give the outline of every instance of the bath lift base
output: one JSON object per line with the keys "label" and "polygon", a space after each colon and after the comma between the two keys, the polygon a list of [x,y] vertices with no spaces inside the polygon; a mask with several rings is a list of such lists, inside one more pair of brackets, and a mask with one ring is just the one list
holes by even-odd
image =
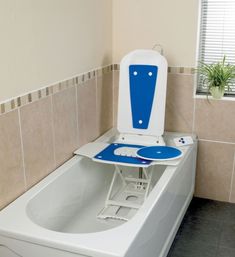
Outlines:
{"label": "bath lift base", "polygon": [[144,168],[139,168],[139,178],[134,178],[129,176],[123,172],[118,165],[115,165],[115,170],[111,184],[108,193],[103,210],[96,216],[100,219],[111,219],[127,221],[132,217],[133,217],[138,210],[142,205],[147,197],[151,189],[152,171],[152,166],[148,169]]}

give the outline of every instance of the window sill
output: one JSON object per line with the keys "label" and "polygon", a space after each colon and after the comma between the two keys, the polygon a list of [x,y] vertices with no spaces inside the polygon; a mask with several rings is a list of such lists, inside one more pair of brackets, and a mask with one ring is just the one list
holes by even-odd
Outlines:
{"label": "window sill", "polygon": [[220,99],[215,99],[210,95],[207,96],[206,94],[198,94],[198,93],[194,95],[194,98],[197,99],[207,99],[217,101],[235,101],[235,94],[234,96],[230,95],[225,96]]}

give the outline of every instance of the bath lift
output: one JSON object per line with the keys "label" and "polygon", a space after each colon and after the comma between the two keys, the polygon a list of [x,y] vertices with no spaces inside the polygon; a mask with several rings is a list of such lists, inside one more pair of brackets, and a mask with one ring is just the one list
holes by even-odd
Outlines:
{"label": "bath lift", "polygon": [[[104,209],[98,214],[98,218],[105,219],[119,219],[127,221],[132,217],[141,206],[150,192],[152,179],[153,165],[178,165],[179,159],[184,153],[177,148],[166,146],[163,137],[164,127],[167,75],[167,61],[161,54],[153,50],[137,50],[130,53],[124,57],[120,64],[120,72],[119,93],[117,129],[119,133],[116,141],[107,143],[95,142],[89,143],[74,152],[79,155],[88,157],[97,162],[107,163],[115,165],[115,170],[108,194],[106,200]],[[125,171],[127,167],[132,167],[132,175],[129,168],[129,172]],[[133,176],[133,170],[137,170],[138,176]]]}

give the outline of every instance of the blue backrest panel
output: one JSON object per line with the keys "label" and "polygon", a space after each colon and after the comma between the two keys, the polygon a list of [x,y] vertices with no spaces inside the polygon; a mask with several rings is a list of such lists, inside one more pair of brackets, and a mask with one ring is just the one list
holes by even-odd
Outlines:
{"label": "blue backrest panel", "polygon": [[151,65],[130,65],[129,68],[130,93],[131,106],[132,116],[132,120],[133,128],[140,129],[146,129],[148,128],[151,112],[156,88],[156,84],[158,72],[158,67]]}

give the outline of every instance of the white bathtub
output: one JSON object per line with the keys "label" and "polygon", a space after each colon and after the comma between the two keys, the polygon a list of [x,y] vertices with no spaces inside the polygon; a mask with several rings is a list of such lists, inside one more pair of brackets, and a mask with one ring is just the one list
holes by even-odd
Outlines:
{"label": "white bathtub", "polygon": [[[153,188],[147,199],[133,218],[127,222],[121,221],[106,221],[97,219],[96,216],[103,207],[114,170],[112,165],[95,163],[89,159],[76,156],[62,166],[7,207],[0,212],[0,257],[79,257],[83,256],[98,257],[165,257],[167,253],[194,192],[195,166],[197,143],[193,145],[186,147],[187,151],[178,166],[154,166]],[[170,134],[166,137],[170,138],[176,134]]]}

